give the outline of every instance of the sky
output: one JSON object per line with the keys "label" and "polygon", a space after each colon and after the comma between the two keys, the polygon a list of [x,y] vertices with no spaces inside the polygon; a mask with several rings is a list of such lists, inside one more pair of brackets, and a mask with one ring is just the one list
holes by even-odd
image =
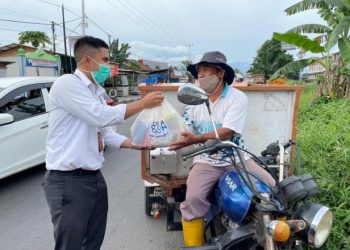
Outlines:
{"label": "sky", "polygon": [[[130,58],[160,61],[175,64],[185,60],[198,61],[204,52],[218,50],[224,53],[229,63],[252,62],[257,50],[266,40],[271,39],[273,32],[284,32],[298,25],[308,23],[323,23],[316,11],[312,10],[290,16],[285,15],[284,10],[299,1],[294,0],[171,0],[86,0],[84,2],[87,19],[86,35],[96,36],[108,42],[108,34],[114,39],[119,38],[120,42],[128,43],[132,46]],[[36,30],[46,32],[51,39],[52,33],[50,23],[55,22],[57,41],[56,50],[64,52],[61,4],[65,7],[66,32],[67,36],[75,36],[82,35],[82,0],[0,0],[0,19],[40,23],[41,24],[26,24],[0,20],[0,46],[18,42],[18,33],[22,31]],[[52,48],[49,44],[46,48]],[[295,50],[289,53],[295,54]]]}

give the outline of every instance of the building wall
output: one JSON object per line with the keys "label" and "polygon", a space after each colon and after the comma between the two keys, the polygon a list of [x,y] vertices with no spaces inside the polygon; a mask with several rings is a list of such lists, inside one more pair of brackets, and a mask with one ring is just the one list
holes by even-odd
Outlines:
{"label": "building wall", "polygon": [[[13,56],[11,57],[0,57],[2,59],[8,61],[13,61],[16,63],[8,64],[6,67],[6,77],[14,77],[19,76],[18,60],[18,56]],[[39,68],[39,76],[55,76],[55,70],[51,68]],[[37,76],[37,72],[35,67],[26,67],[26,76]]]}
{"label": "building wall", "polygon": [[[5,72],[0,73],[0,77],[14,77],[19,76],[18,61],[18,51],[19,47],[17,47],[4,51],[0,52],[0,60],[7,61],[12,61],[16,63],[8,64],[6,67],[6,72],[4,73]],[[50,68],[39,68],[39,76],[55,76],[55,70]],[[37,76],[37,72],[35,67],[26,67],[26,76]],[[35,48],[25,47],[23,48],[25,53],[30,52],[32,52],[36,50]]]}
{"label": "building wall", "polygon": [[[19,56],[18,55],[18,51],[19,47],[15,47],[17,48],[12,48],[8,50],[4,51],[1,51],[0,54],[0,58],[5,57]],[[35,48],[27,47],[23,47],[25,53],[29,52],[33,52],[37,50]]]}
{"label": "building wall", "polygon": [[7,74],[6,69],[6,64],[4,64],[0,62],[0,77],[6,77],[6,72]]}
{"label": "building wall", "polygon": [[[325,70],[321,64],[317,63],[314,63],[308,66],[308,74],[313,78],[308,78],[311,79],[315,79],[316,75],[324,72]],[[339,53],[335,53],[329,56],[333,57],[332,58],[332,63],[333,65],[337,64],[339,59],[340,59],[340,53],[338,52]]]}

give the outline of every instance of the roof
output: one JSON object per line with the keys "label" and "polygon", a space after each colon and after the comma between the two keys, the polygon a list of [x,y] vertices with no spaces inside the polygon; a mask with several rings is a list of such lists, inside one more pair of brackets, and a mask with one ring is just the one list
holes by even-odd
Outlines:
{"label": "roof", "polygon": [[2,51],[6,51],[11,49],[14,48],[19,47],[19,44],[13,43],[3,46],[0,47],[0,53]]}
{"label": "roof", "polygon": [[5,64],[5,65],[13,63],[16,63],[14,61],[10,61],[2,60],[0,58],[0,64]]}
{"label": "roof", "polygon": [[20,84],[26,85],[26,83],[30,83],[28,84],[35,83],[43,83],[51,81],[53,81],[57,78],[55,77],[47,77],[41,76],[39,77],[10,77],[0,78],[0,88],[5,89],[14,85],[18,85],[16,84],[22,85]]}
{"label": "roof", "polygon": [[[5,45],[0,47],[0,52],[5,51],[18,47],[20,47],[20,45],[16,43],[10,43],[12,44]],[[22,47],[24,47],[36,49],[35,47],[30,46],[26,45],[22,45]],[[48,50],[44,48],[45,53],[46,52],[49,52],[50,54],[54,54],[53,51],[49,50]],[[65,54],[64,53],[60,53],[56,51],[55,55],[56,54],[57,54],[61,56],[65,56]],[[67,54],[67,57],[69,57],[69,54]]]}
{"label": "roof", "polygon": [[36,51],[32,52],[27,52],[25,55],[27,59],[32,59],[41,60],[52,61],[57,62],[59,58],[57,55],[57,57],[53,55],[46,53],[43,48],[38,48]]}

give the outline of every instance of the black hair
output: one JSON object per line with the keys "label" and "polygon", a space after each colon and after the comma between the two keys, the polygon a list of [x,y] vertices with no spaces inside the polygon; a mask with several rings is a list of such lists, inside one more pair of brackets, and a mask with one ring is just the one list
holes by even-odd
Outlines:
{"label": "black hair", "polygon": [[78,62],[82,59],[80,58],[84,55],[81,52],[87,53],[93,56],[91,51],[85,51],[92,48],[97,50],[101,48],[105,48],[108,49],[108,46],[106,42],[105,42],[101,39],[95,37],[89,36],[83,36],[77,40],[74,46],[74,56],[77,62]]}

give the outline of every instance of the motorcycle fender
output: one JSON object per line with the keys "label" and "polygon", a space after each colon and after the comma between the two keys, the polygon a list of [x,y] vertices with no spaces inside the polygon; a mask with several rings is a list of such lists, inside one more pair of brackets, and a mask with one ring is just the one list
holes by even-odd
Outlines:
{"label": "motorcycle fender", "polygon": [[209,240],[211,241],[203,246],[197,247],[183,247],[179,250],[190,250],[188,249],[195,250],[218,250],[241,249],[249,249],[252,247],[257,245],[255,238],[255,234],[254,229],[252,224],[248,224],[243,226],[242,226],[233,230],[229,231],[222,235],[216,238]]}
{"label": "motorcycle fender", "polygon": [[255,239],[255,231],[252,223],[245,225],[235,229],[227,232],[221,236],[219,236],[215,241],[214,239],[215,244],[219,247],[217,249],[221,250],[234,249],[249,249],[257,244],[256,240]]}

